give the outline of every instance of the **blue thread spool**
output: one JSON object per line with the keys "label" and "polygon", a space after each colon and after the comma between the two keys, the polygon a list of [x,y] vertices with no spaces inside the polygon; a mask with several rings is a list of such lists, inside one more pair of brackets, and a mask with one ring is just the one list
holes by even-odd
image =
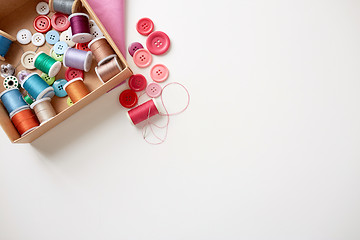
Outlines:
{"label": "blue thread spool", "polygon": [[33,99],[38,100],[48,97],[48,98],[52,98],[55,94],[54,89],[47,84],[37,73],[33,73],[26,77],[22,84],[22,86],[28,93]]}
{"label": "blue thread spool", "polygon": [[13,88],[15,89],[11,89],[3,91],[0,95],[0,98],[9,114],[10,115],[11,115],[15,112],[28,108],[29,106],[24,100],[22,95],[19,90],[20,89]]}
{"label": "blue thread spool", "polygon": [[10,35],[0,30],[0,59],[1,61],[5,61],[5,56],[7,53],[13,41],[17,40],[16,39]]}

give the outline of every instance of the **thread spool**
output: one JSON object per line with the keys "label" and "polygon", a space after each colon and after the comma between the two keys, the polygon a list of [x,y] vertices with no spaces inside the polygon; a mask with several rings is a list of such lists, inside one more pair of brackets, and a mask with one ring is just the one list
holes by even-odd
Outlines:
{"label": "thread spool", "polygon": [[75,103],[79,101],[83,98],[90,93],[90,92],[84,83],[82,78],[75,78],[64,85],[64,88],[73,103]]}
{"label": "thread spool", "polygon": [[39,53],[35,55],[34,60],[34,67],[45,73],[50,77],[54,77],[58,74],[61,69],[61,63],[55,60],[51,57],[43,52],[39,52]]}
{"label": "thread spool", "polygon": [[148,101],[129,111],[128,111],[127,115],[130,120],[132,124],[136,125],[154,116],[159,114],[158,106],[157,105],[155,100],[153,99],[152,99]]}
{"label": "thread spool", "polygon": [[53,107],[51,103],[51,99],[49,98],[43,98],[43,99],[35,101],[30,107],[34,112],[38,119],[41,125],[55,117],[56,115],[55,109]]}
{"label": "thread spool", "polygon": [[79,12],[81,9],[81,2],[77,0],[50,0],[49,3],[50,10],[53,12],[60,12],[69,15],[73,13]]}
{"label": "thread spool", "polygon": [[90,70],[92,63],[92,53],[89,51],[85,51],[72,48],[68,48],[64,54],[63,63],[65,67],[70,67],[82,70],[86,72]]}
{"label": "thread spool", "polygon": [[98,63],[99,66],[117,56],[114,51],[113,49],[108,42],[105,37],[99,37],[101,38],[96,38],[89,43],[88,46],[91,50],[95,59]]}
{"label": "thread spool", "polygon": [[34,130],[39,126],[39,122],[37,118],[30,108],[28,106],[26,107],[28,108],[17,111],[10,115],[11,120],[13,123],[15,127],[21,136],[23,136],[30,132]]}
{"label": "thread spool", "polygon": [[55,94],[53,87],[50,87],[37,73],[33,73],[33,74],[28,75],[25,79],[22,84],[22,86],[34,100],[39,100],[47,97],[52,98]]}
{"label": "thread spool", "polygon": [[117,75],[122,71],[122,68],[117,57],[114,57],[113,59],[106,63],[100,66],[96,67],[95,66],[95,71],[99,79],[104,83],[105,83]]}
{"label": "thread spool", "polygon": [[19,89],[13,88],[15,89],[11,89],[3,91],[0,95],[0,98],[8,113],[11,115],[15,112],[29,107],[27,103],[25,102]]}
{"label": "thread spool", "polygon": [[18,79],[14,76],[9,76],[5,78],[3,82],[3,85],[5,89],[20,88],[20,85]]}
{"label": "thread spool", "polygon": [[72,35],[71,40],[76,43],[86,43],[92,40],[92,36],[90,33],[89,17],[87,14],[81,13],[74,13],[69,16],[69,20],[71,25],[71,29]]}
{"label": "thread spool", "polygon": [[4,32],[0,30],[0,59],[1,61],[5,61],[5,57],[12,43],[13,42],[17,39],[13,37],[5,32]]}

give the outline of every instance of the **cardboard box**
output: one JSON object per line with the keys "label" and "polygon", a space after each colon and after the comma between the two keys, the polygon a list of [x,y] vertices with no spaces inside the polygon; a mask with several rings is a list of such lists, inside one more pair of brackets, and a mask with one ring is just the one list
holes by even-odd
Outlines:
{"label": "cardboard box", "polygon": [[[132,72],[121,53],[95,14],[86,0],[81,0],[83,7],[82,12],[87,13],[97,24],[118,56],[123,67],[123,71],[113,78],[104,84],[99,80],[94,70],[97,63],[93,61],[91,70],[84,75],[84,82],[91,92],[91,93],[80,101],[70,107],[67,104],[67,97],[63,98],[53,97],[52,103],[57,113],[56,117],[38,127],[37,129],[22,137],[19,134],[12,123],[6,110],[2,104],[0,104],[0,123],[3,129],[8,136],[11,142],[16,143],[30,143],[68,118],[90,103],[98,98],[131,76]],[[0,29],[15,37],[18,31],[24,28],[29,29],[32,33],[36,32],[33,26],[33,21],[38,15],[36,11],[36,6],[39,0],[0,0]],[[30,43],[27,45],[21,45],[18,43],[13,43],[6,57],[6,61],[0,64],[7,63],[17,66],[23,53],[20,47],[25,51],[35,51],[36,47]],[[43,51],[49,55],[50,48],[46,44],[36,51]],[[62,66],[62,69],[55,79],[64,78],[66,68]],[[18,72],[25,68],[20,64],[15,71]],[[40,70],[35,70],[31,71],[41,74]],[[51,17],[55,13],[51,13],[47,16]]]}

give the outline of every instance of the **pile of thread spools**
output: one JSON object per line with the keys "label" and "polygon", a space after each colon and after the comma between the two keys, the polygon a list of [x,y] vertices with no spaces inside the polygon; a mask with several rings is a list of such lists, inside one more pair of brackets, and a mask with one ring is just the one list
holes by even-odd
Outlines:
{"label": "pile of thread spools", "polygon": [[[34,19],[33,26],[36,31],[33,35],[29,29],[21,29],[15,38],[0,30],[0,60],[5,61],[11,45],[17,40],[18,44],[14,44],[10,51],[16,51],[16,47],[22,49],[21,45],[27,45],[31,43],[34,47],[34,51],[28,51],[24,53],[19,61],[25,69],[20,71],[11,64],[5,63],[1,65],[1,75],[4,79],[3,86],[6,90],[0,92],[0,99],[8,112],[11,120],[21,136],[25,135],[40,125],[52,119],[57,114],[52,104],[52,99],[55,95],[60,98],[68,97],[67,102],[69,106],[81,100],[90,93],[84,81],[84,73],[91,69],[93,57],[98,62],[95,70],[100,80],[105,83],[123,70],[114,51],[94,21],[89,19],[89,15],[80,12],[82,8],[80,0],[51,0],[47,2],[39,2],[35,8],[39,16]],[[65,78],[56,79],[63,65],[66,69]],[[49,54],[38,49],[44,47],[50,49]],[[41,75],[30,70],[41,70]]]}

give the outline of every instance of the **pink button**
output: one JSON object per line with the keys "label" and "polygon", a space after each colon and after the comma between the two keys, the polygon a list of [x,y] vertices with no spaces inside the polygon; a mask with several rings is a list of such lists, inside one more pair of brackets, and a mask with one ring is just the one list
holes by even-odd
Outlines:
{"label": "pink button", "polygon": [[37,32],[44,33],[48,32],[51,28],[50,19],[49,17],[40,15],[41,16],[36,17],[33,24],[34,28]]}
{"label": "pink button", "polygon": [[68,20],[67,16],[61,13],[56,13],[52,16],[51,20],[51,24],[54,29],[60,32],[62,32],[66,30],[70,27],[70,22]]}
{"label": "pink button", "polygon": [[79,78],[79,77],[83,79],[84,79],[84,72],[81,70],[73,68],[71,68],[71,67],[67,69],[65,73],[65,78],[67,81],[71,81],[72,79]]}
{"label": "pink button", "polygon": [[142,35],[147,36],[154,30],[154,24],[151,19],[147,18],[143,18],[139,20],[136,27],[138,32]]}
{"label": "pink button", "polygon": [[131,76],[128,83],[130,88],[136,92],[137,92],[141,91],[145,89],[147,85],[147,81],[145,77],[144,76],[140,74],[136,74],[136,75]]}
{"label": "pink button", "polygon": [[134,54],[133,58],[134,62],[139,68],[143,68],[147,67],[151,64],[152,60],[152,56],[149,51],[148,51],[145,49],[138,49]]}
{"label": "pink button", "polygon": [[161,55],[167,52],[170,46],[170,39],[166,33],[160,31],[156,31],[156,32],[151,33],[149,37],[147,39],[146,44],[147,48],[152,54],[157,55]]}
{"label": "pink button", "polygon": [[153,66],[150,72],[151,77],[154,81],[159,83],[163,82],[168,79],[169,73],[168,69],[165,65],[161,64],[156,64],[158,65]]}
{"label": "pink button", "polygon": [[155,98],[160,96],[162,91],[162,89],[160,85],[156,83],[151,83],[147,86],[146,91],[147,95],[152,98]]}

